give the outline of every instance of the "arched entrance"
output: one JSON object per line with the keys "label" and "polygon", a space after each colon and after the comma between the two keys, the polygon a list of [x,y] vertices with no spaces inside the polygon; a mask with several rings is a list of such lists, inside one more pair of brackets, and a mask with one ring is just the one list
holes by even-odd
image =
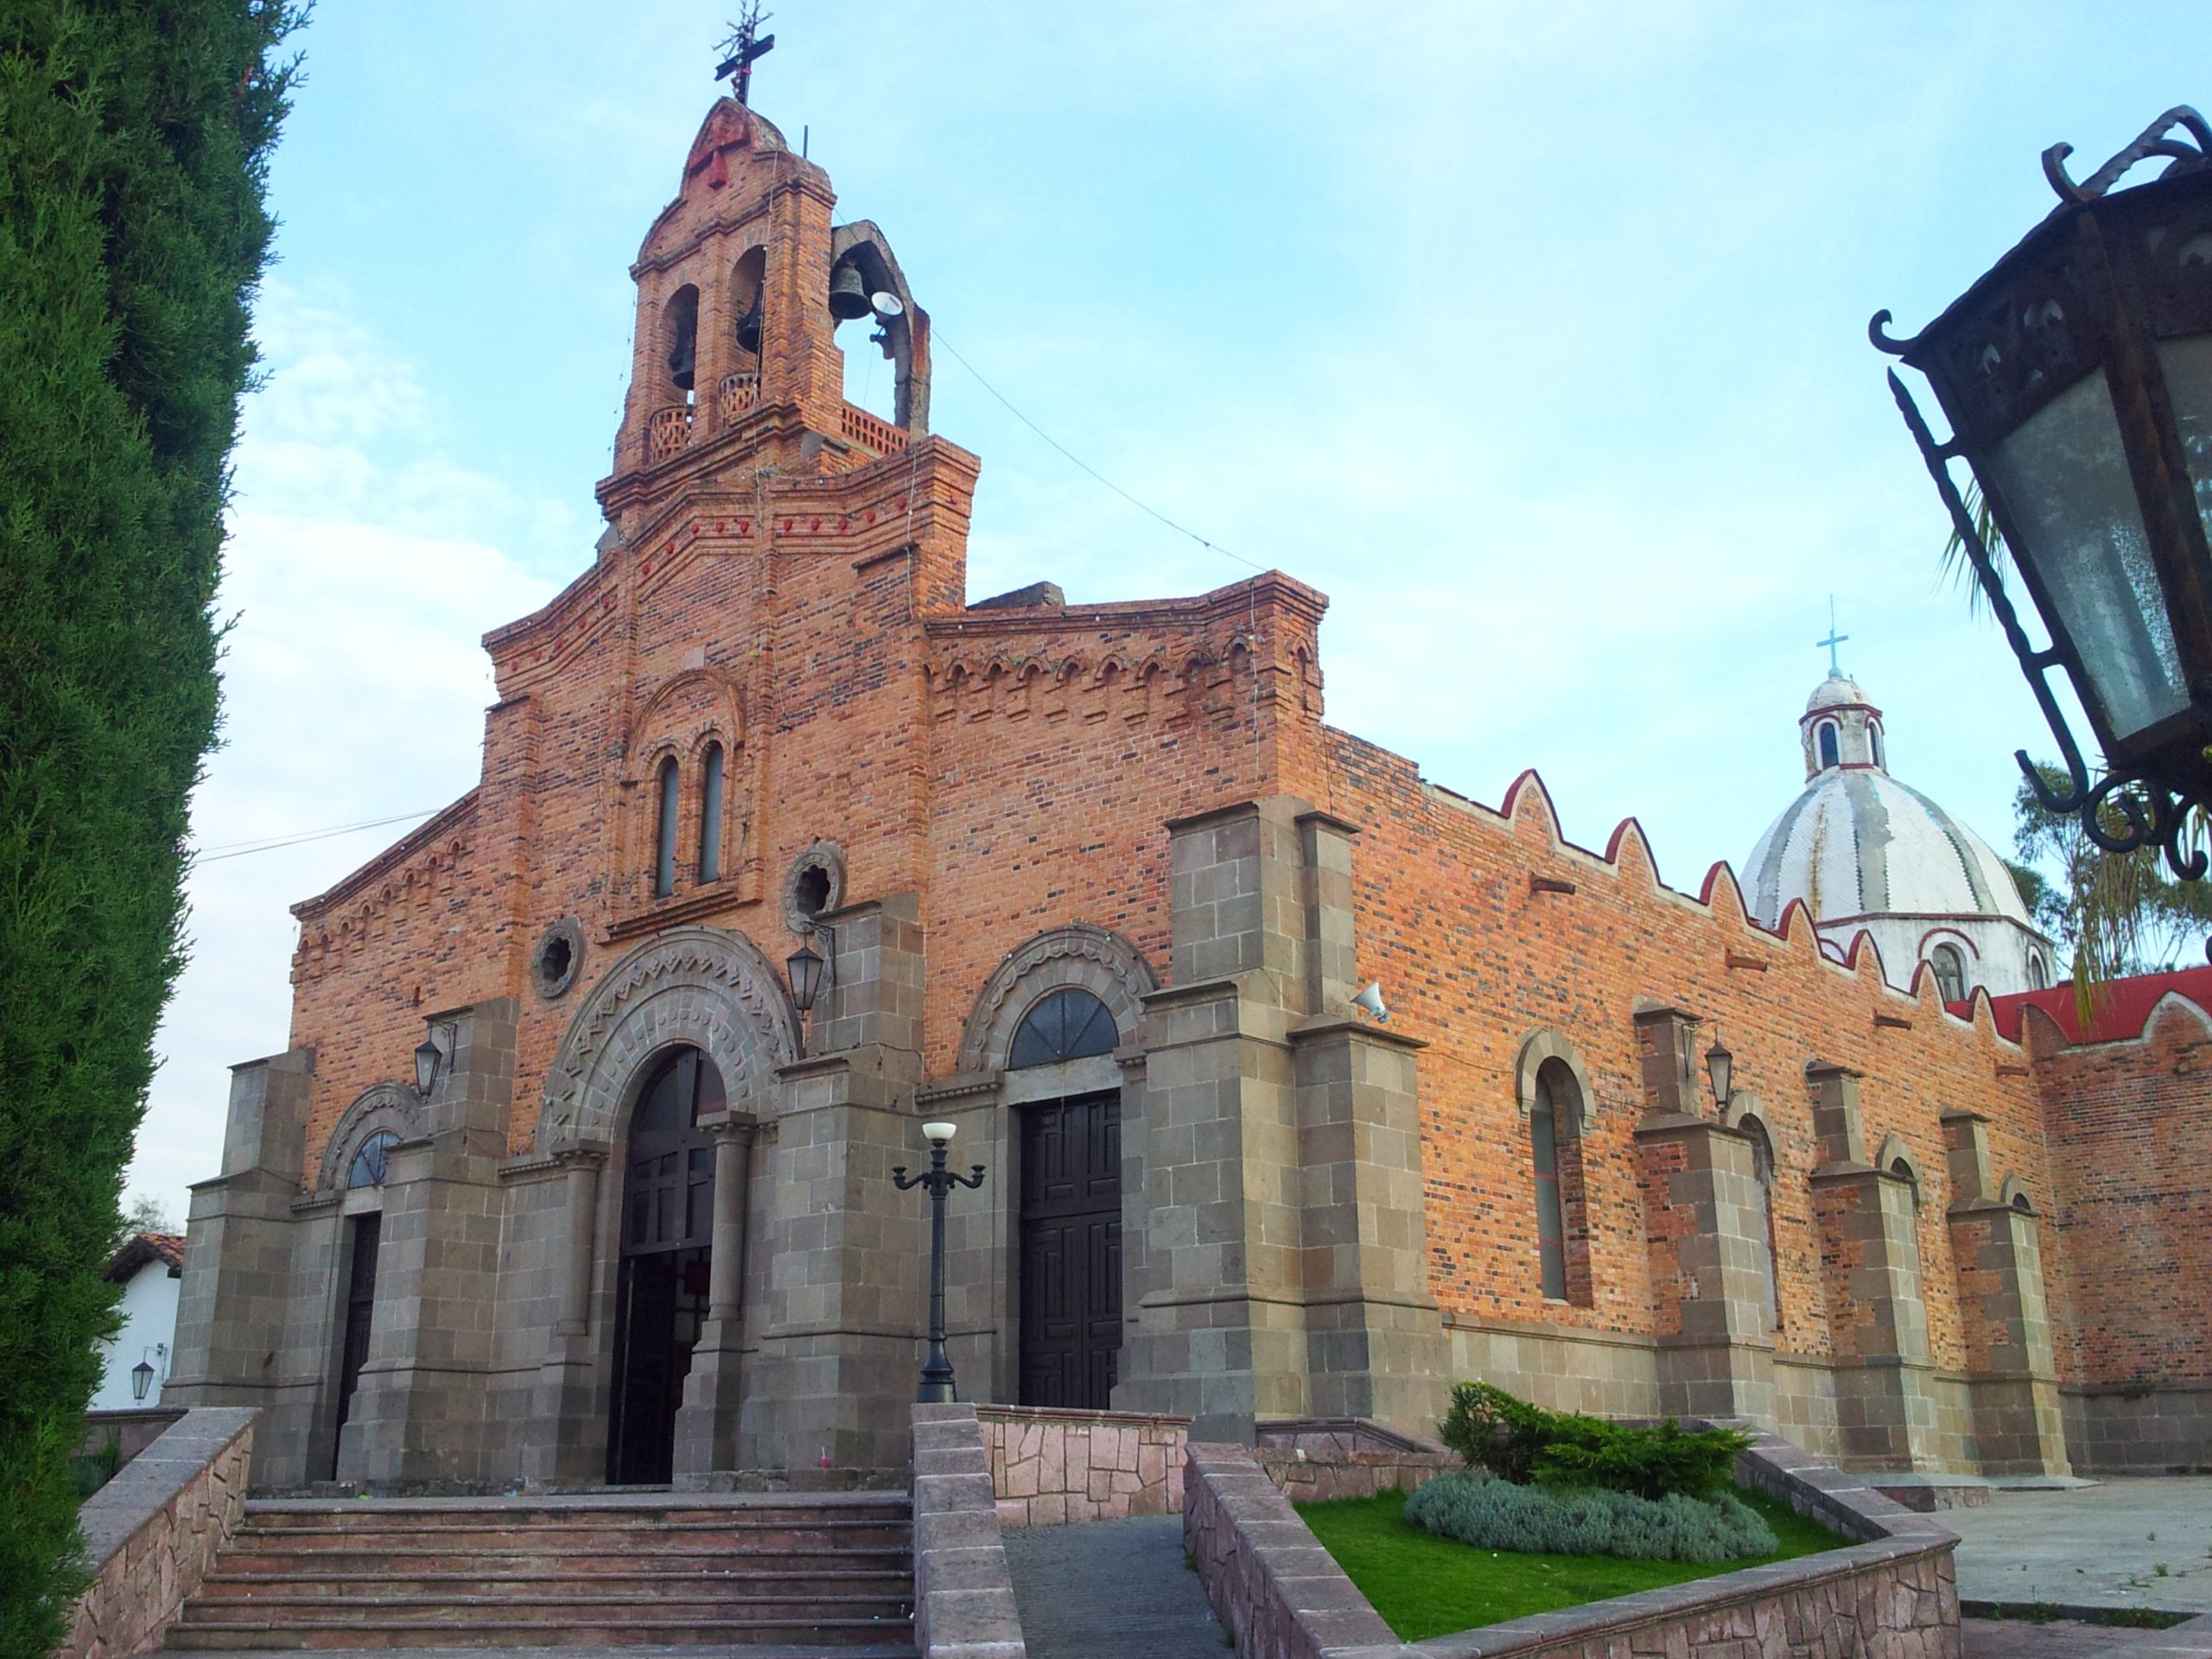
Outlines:
{"label": "arched entrance", "polygon": [[[1020,1402],[1030,1406],[1102,1410],[1109,1407],[1122,1341],[1122,1240],[1120,1093],[1109,1089],[1033,1100],[1017,1108],[1020,1120]],[[1007,1071],[1054,1066],[1112,1053],[1119,1042],[1116,1020],[1099,998],[1080,987],[1064,987],[1047,993],[1026,1014],[1009,1046]]]}
{"label": "arched entrance", "polygon": [[715,1158],[711,1137],[699,1127],[700,1116],[725,1109],[725,1084],[715,1064],[698,1048],[677,1045],[653,1060],[632,1116],[625,1149],[607,1480],[616,1484],[665,1484],[672,1478],[676,1419],[708,1300]]}

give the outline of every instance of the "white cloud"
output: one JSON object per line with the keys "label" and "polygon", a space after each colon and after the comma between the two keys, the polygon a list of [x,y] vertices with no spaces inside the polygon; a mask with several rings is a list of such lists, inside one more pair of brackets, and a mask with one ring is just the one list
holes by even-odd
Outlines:
{"label": "white cloud", "polygon": [[[249,402],[219,607],[232,620],[224,661],[224,741],[194,799],[194,844],[205,849],[438,807],[474,785],[480,770],[482,711],[493,692],[480,634],[542,604],[556,587],[500,541],[503,524],[541,547],[565,540],[580,565],[588,548],[558,505],[518,499],[506,486],[456,465],[444,454],[437,404],[410,365],[348,317],[340,302],[314,302],[272,283],[257,319],[270,378]],[[183,1213],[186,1185],[218,1173],[231,1064],[281,1051],[287,1044],[293,902],[323,889],[408,828],[404,823],[286,849],[201,862],[190,879],[192,953],[156,1043],[161,1059],[129,1185]]]}

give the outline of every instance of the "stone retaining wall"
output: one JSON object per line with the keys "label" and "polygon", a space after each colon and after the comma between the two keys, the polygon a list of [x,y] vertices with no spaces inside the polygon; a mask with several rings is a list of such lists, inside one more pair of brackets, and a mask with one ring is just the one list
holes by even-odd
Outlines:
{"label": "stone retaining wall", "polygon": [[185,1415],[186,1408],[180,1407],[136,1408],[88,1411],[86,1414],[86,1433],[79,1453],[96,1456],[111,1437],[117,1442],[118,1453],[118,1469],[128,1464]]}
{"label": "stone retaining wall", "polygon": [[1140,1414],[987,1405],[975,1408],[1001,1525],[1013,1529],[1135,1516],[1178,1514],[1182,1507],[1188,1418]]}
{"label": "stone retaining wall", "polygon": [[925,1659],[1027,1659],[1025,1646],[994,1497],[990,1472],[974,1405],[918,1404],[912,1408],[915,1645]]}
{"label": "stone retaining wall", "polygon": [[83,1505],[80,1515],[88,1558],[98,1565],[93,1583],[76,1605],[70,1635],[55,1651],[54,1659],[121,1659],[156,1649],[185,1600],[196,1592],[219,1550],[229,1541],[244,1514],[256,1410],[249,1408],[205,1408],[188,1411]]}
{"label": "stone retaining wall", "polygon": [[1215,1609],[1244,1659],[1636,1659],[1694,1654],[1711,1659],[1824,1659],[1860,1653],[1885,1659],[1959,1659],[1961,1651],[1952,1555],[1956,1535],[1771,1434],[1760,1433],[1739,1463],[1737,1477],[1857,1541],[1819,1554],[1402,1645],[1308,1530],[1252,1454],[1236,1446],[1192,1444],[1185,1487],[1185,1535]]}

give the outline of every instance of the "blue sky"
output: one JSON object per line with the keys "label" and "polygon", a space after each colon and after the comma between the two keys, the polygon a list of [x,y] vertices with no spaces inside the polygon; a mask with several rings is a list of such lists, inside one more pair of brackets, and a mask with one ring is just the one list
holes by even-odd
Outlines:
{"label": "blue sky", "polygon": [[[2050,747],[1999,636],[1936,571],[1945,524],[1863,332],[1878,307],[1916,328],[2050,207],[2037,156],[2063,138],[2092,167],[2171,104],[2203,99],[2212,13],[2197,5],[1622,3],[1039,5],[784,1],[753,102],[831,172],[843,217],[880,222],[946,345],[1090,467],[1209,540],[1332,594],[1322,643],[1331,721],[1414,757],[1437,782],[1493,803],[1523,766],[1541,771],[1573,837],[1594,846],[1633,813],[1677,887],[1744,856],[1802,781],[1793,721],[1824,670],[1827,594],[1837,594],[1845,663],[1886,712],[1893,768],[2006,848],[2015,747]],[[194,954],[159,1042],[164,1057],[130,1184],[182,1211],[183,1185],[218,1169],[227,1065],[284,1046],[292,901],[329,885],[397,829],[221,858],[236,843],[438,806],[474,782],[488,683],[477,636],[542,601],[588,563],[628,356],[632,259],[709,103],[724,10],[677,4],[324,3],[300,41],[308,70],[270,180],[282,227],[257,323],[270,378],[247,410],[230,556],[226,741],[195,802]],[[1135,510],[1057,454],[941,351],[932,425],[984,460],[970,555],[971,597],[1050,577],[1083,601],[1203,591],[1249,573]],[[888,371],[854,338],[852,394],[880,406]]]}

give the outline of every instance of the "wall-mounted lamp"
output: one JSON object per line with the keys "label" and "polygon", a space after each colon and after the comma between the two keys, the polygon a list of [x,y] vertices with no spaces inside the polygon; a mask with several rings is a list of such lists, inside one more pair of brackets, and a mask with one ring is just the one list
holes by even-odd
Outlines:
{"label": "wall-mounted lamp", "polygon": [[831,957],[828,958],[814,950],[810,943],[804,944],[785,960],[794,1005],[802,1016],[810,1013],[823,991],[835,982],[830,963],[835,956],[834,935],[827,928],[820,930]]}
{"label": "wall-mounted lamp", "polygon": [[1713,1091],[1718,1106],[1725,1112],[1732,1096],[1732,1054],[1724,1045],[1717,1030],[1713,1045],[1706,1052],[1705,1060]]}
{"label": "wall-mounted lamp", "polygon": [[130,1375],[134,1401],[143,1403],[147,1398],[156,1375],[156,1368],[142,1351],[142,1360],[131,1369]]}
{"label": "wall-mounted lamp", "polygon": [[432,1026],[423,1040],[414,1051],[418,1095],[428,1100],[441,1074],[449,1063],[457,1038],[457,1027],[448,1023]]}

